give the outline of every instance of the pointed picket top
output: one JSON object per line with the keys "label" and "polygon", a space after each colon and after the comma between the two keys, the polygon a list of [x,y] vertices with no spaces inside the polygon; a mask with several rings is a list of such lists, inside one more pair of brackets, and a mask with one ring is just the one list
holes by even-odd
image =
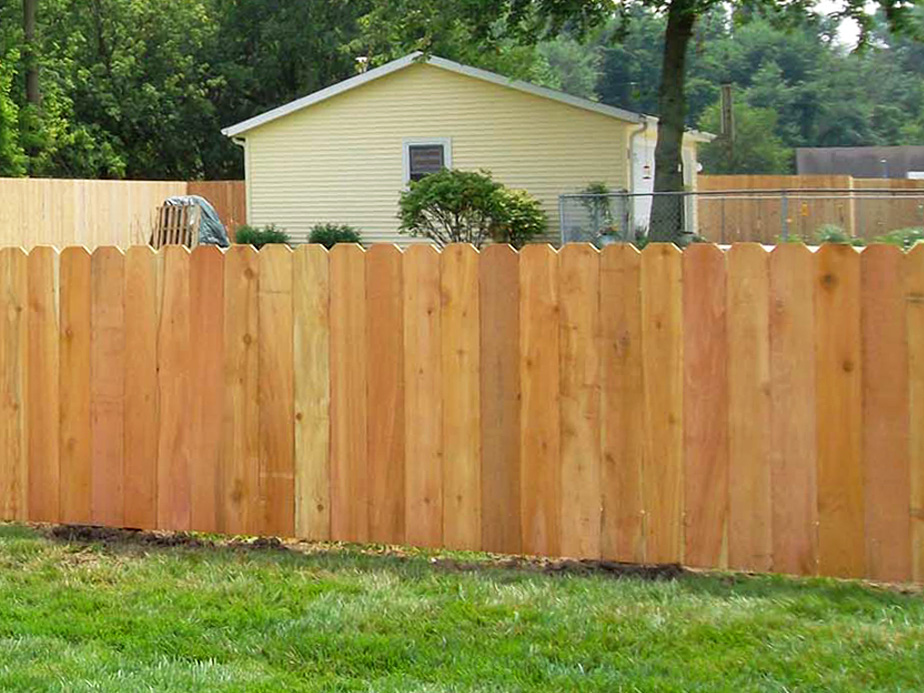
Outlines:
{"label": "pointed picket top", "polygon": [[571,259],[584,258],[591,256],[599,257],[600,251],[594,244],[587,242],[581,243],[570,243],[563,245],[559,252],[559,256],[563,259],[567,258]]}
{"label": "pointed picket top", "polygon": [[484,258],[493,257],[498,257],[517,256],[518,252],[514,247],[507,243],[490,244],[479,252]]}
{"label": "pointed picket top", "polygon": [[537,243],[533,244],[528,244],[519,251],[522,258],[539,258],[549,256],[557,256],[559,251],[551,245],[547,243]]}
{"label": "pointed picket top", "polygon": [[[224,249],[216,245],[208,244],[201,244],[192,249],[190,254],[192,258],[214,255],[222,256],[227,249]],[[150,247],[149,245],[144,247]]]}
{"label": "pointed picket top", "polygon": [[258,250],[258,254],[271,256],[276,255],[291,255],[293,251],[289,245],[285,243],[267,243]]}
{"label": "pointed picket top", "polygon": [[678,246],[673,243],[667,242],[650,242],[642,249],[641,254],[646,257],[670,257],[682,255],[682,251]]}
{"label": "pointed picket top", "polygon": [[[742,256],[753,255],[758,255],[767,256],[769,253],[763,244],[755,242],[744,242],[732,244],[727,252],[730,255],[738,255]],[[689,250],[701,244],[694,244]]]}
{"label": "pointed picket top", "polygon": [[385,257],[397,255],[400,256],[403,254],[402,250],[395,244],[383,243],[370,245],[372,246],[366,251],[368,257],[376,257],[381,256]]}
{"label": "pointed picket top", "polygon": [[125,254],[122,249],[116,246],[109,245],[97,246],[90,255],[94,258],[110,258],[117,255],[123,258]]}
{"label": "pointed picket top", "polygon": [[604,246],[600,254],[607,259],[612,258],[612,259],[630,257],[636,258],[640,256],[641,252],[634,244],[626,242],[627,243],[615,243]]}

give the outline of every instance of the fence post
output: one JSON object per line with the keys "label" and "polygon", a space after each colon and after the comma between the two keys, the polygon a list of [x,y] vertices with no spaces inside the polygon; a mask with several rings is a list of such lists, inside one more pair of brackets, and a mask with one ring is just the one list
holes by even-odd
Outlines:
{"label": "fence post", "polygon": [[781,190],[781,215],[782,237],[783,241],[788,241],[789,235],[788,206],[788,198],[785,190]]}

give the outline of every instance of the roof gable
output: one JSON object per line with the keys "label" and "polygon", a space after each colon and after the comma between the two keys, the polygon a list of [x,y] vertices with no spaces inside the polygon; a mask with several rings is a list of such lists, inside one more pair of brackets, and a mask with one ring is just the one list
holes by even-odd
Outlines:
{"label": "roof gable", "polygon": [[512,89],[632,123],[644,122],[646,116],[567,94],[519,80],[513,80],[494,73],[433,56],[426,56],[416,52],[293,101],[254,117],[223,129],[222,134],[233,137],[353,89],[417,63],[423,63],[452,72],[492,83]]}

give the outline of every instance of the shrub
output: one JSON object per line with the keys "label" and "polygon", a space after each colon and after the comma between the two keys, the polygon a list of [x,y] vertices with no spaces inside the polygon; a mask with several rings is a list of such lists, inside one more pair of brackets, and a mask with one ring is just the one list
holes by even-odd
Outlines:
{"label": "shrub", "polygon": [[916,243],[924,241],[924,228],[918,227],[910,227],[894,230],[873,240],[878,243],[897,245],[901,247],[905,250],[911,249]]}
{"label": "shrub", "polygon": [[817,229],[815,235],[817,243],[822,244],[826,243],[839,244],[849,244],[855,246],[861,246],[865,245],[864,239],[851,237],[839,226],[835,224],[824,224]]}
{"label": "shrub", "polygon": [[254,246],[258,250],[266,244],[288,244],[290,240],[289,234],[273,225],[269,225],[259,228],[243,225],[237,229],[235,236],[235,242],[239,244],[246,244]]}
{"label": "shrub", "polygon": [[339,243],[361,243],[361,237],[359,231],[351,225],[330,223],[315,224],[311,230],[309,238],[309,243],[315,243],[324,245],[328,249]]}
{"label": "shrub", "polygon": [[489,239],[520,246],[545,228],[545,217],[535,200],[525,192],[509,190],[495,180],[486,172],[470,172],[447,169],[411,183],[409,189],[401,193],[399,207],[400,233],[429,238],[441,247],[457,242],[468,242],[479,248]]}
{"label": "shrub", "polygon": [[520,248],[535,237],[544,233],[547,226],[546,214],[541,210],[538,201],[523,190],[518,190],[501,187],[496,193],[500,215],[496,222],[496,227],[493,234],[494,241],[511,244],[514,248]]}

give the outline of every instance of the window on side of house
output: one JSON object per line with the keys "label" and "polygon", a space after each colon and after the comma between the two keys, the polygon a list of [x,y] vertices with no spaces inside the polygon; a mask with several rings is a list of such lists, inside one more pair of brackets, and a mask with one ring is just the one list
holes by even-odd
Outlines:
{"label": "window on side of house", "polygon": [[427,175],[451,167],[451,149],[449,139],[442,139],[418,140],[407,140],[404,144],[404,174],[405,182],[418,181]]}

